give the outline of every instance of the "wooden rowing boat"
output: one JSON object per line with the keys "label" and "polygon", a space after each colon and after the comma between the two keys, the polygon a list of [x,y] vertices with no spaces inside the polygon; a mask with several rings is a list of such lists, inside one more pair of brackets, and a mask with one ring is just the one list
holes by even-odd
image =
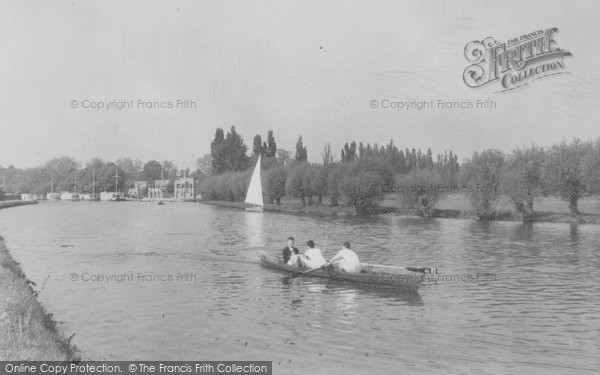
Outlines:
{"label": "wooden rowing boat", "polygon": [[317,269],[307,273],[308,268],[304,268],[286,265],[277,257],[262,253],[259,254],[261,265],[264,267],[287,272],[299,276],[307,276],[324,278],[359,284],[372,285],[414,290],[418,289],[425,279],[424,273],[410,271],[398,273],[387,272],[371,266],[364,267],[360,273],[353,273],[339,272],[329,269]]}

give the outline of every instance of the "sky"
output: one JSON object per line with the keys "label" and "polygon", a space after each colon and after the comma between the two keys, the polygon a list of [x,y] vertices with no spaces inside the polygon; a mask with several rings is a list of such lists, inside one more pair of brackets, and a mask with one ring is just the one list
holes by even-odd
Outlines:
{"label": "sky", "polygon": [[[273,130],[279,148],[294,151],[297,138],[302,135],[310,161],[319,161],[324,144],[330,142],[337,155],[345,142],[353,140],[381,144],[393,139],[399,147],[431,148],[435,153],[453,149],[462,161],[475,151],[495,147],[505,151],[533,143],[543,146],[578,137],[591,140],[600,136],[600,74],[596,66],[600,55],[600,38],[596,35],[600,1],[477,1],[473,0],[387,1],[78,1],[4,1],[0,3],[0,161],[1,166],[34,167],[63,154],[84,163],[97,156],[110,161],[127,156],[142,160],[172,160],[181,168],[194,168],[196,159],[209,152],[216,127],[235,127],[250,148],[254,135]],[[550,77],[504,93],[498,83],[475,89],[464,84],[463,72],[469,64],[464,55],[465,44],[491,36],[502,42],[536,30],[557,27],[556,43],[574,55],[564,59],[567,74]],[[493,100],[496,108],[399,110],[384,107],[384,102],[431,101],[460,101]],[[112,101],[112,108],[91,108]],[[128,102],[129,107],[115,108]]]}

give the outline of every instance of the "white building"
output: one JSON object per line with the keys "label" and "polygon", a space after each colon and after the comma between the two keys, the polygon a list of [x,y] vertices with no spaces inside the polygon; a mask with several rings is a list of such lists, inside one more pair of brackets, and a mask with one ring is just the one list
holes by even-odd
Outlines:
{"label": "white building", "polygon": [[175,180],[174,187],[175,199],[180,200],[185,200],[194,199],[194,178],[182,178],[178,180]]}
{"label": "white building", "polygon": [[154,187],[152,187],[147,189],[148,198],[152,200],[157,199],[163,199],[163,190],[160,188]]}
{"label": "white building", "polygon": [[124,200],[124,197],[122,192],[106,192],[106,191],[100,193],[100,200],[103,201],[119,201]]}
{"label": "white building", "polygon": [[132,197],[140,199],[143,198],[146,192],[148,185],[147,181],[135,181],[134,183],[134,187],[131,189],[129,189],[129,196]]}
{"label": "white building", "polygon": [[60,194],[56,192],[49,192],[48,194],[47,192],[46,198],[49,200],[59,200],[60,198]]}
{"label": "white building", "polygon": [[60,193],[60,199],[63,200],[79,200],[79,194],[76,192],[72,192],[64,191]]}

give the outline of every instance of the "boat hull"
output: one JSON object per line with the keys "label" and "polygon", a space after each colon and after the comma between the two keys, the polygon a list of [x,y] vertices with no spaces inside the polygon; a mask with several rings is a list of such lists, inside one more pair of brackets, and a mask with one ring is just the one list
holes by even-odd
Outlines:
{"label": "boat hull", "polygon": [[262,206],[249,206],[244,209],[248,212],[264,213],[263,212],[264,210]]}
{"label": "boat hull", "polygon": [[302,274],[309,269],[305,268],[290,266],[280,262],[278,257],[270,256],[264,253],[260,255],[260,261],[262,266],[267,268],[274,269],[302,276],[323,278],[358,284],[370,285],[409,290],[416,290],[420,287],[424,280],[424,275],[416,272],[398,273],[392,273],[376,270],[371,268],[364,270],[359,273],[353,273],[339,272],[331,270],[320,269],[309,272],[311,273]]}

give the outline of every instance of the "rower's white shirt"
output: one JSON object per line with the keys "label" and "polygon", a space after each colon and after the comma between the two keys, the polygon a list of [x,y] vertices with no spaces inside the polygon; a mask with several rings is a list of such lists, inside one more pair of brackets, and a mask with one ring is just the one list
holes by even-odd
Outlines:
{"label": "rower's white shirt", "polygon": [[298,266],[299,264],[300,255],[299,254],[295,254],[292,250],[292,254],[290,258],[287,263],[287,265],[294,266]]}
{"label": "rower's white shirt", "polygon": [[304,254],[304,258],[303,262],[306,267],[313,268],[321,267],[327,263],[326,259],[322,255],[321,249],[316,248],[311,248],[306,250]]}
{"label": "rower's white shirt", "polygon": [[360,272],[360,262],[358,257],[355,252],[351,250],[346,248],[342,248],[334,257],[335,261],[338,265],[340,270],[347,272]]}

